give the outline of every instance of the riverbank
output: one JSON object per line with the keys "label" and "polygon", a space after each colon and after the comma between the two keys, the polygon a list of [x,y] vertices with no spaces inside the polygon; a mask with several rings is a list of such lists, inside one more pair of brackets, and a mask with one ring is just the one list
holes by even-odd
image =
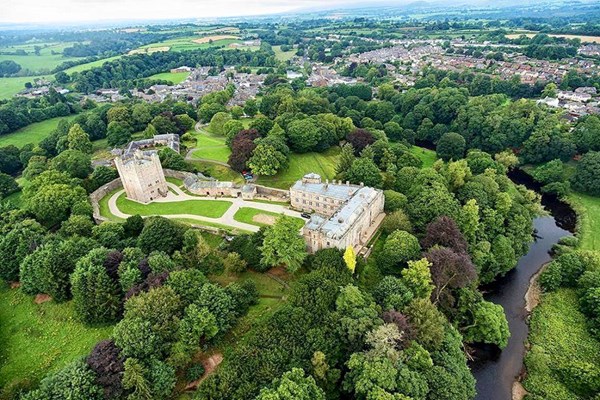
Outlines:
{"label": "riverbank", "polygon": [[[537,280],[544,268],[532,277],[526,296],[526,309],[530,314],[523,373],[513,385],[513,400],[522,400],[526,394],[541,398],[564,400],[579,398],[564,381],[560,373],[561,369],[578,362],[597,364],[600,351],[600,343],[590,335],[585,316],[581,313],[576,289],[564,288],[548,293],[542,293]],[[576,213],[576,235],[579,240],[579,249],[588,250],[600,250],[596,233],[600,232],[600,198],[580,194],[572,192],[566,200]]]}

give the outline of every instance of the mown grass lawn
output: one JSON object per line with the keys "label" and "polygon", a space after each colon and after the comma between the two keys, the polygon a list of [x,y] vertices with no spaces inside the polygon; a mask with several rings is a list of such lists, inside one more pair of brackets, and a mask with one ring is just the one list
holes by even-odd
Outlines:
{"label": "mown grass lawn", "polygon": [[133,215],[138,214],[142,216],[159,215],[167,215],[186,214],[195,215],[213,218],[220,218],[231,206],[231,202],[220,200],[190,200],[170,202],[156,202],[147,204],[143,204],[127,199],[125,192],[118,197],[116,204],[119,210],[126,214]]}
{"label": "mown grass lawn", "polygon": [[195,146],[197,149],[192,153],[192,157],[222,162],[226,163],[231,153],[230,148],[226,145],[224,136],[214,134],[204,128],[200,133],[195,133],[193,137],[197,140]]}
{"label": "mown grass lawn", "polygon": [[37,144],[51,133],[57,127],[60,120],[64,119],[71,120],[73,119],[78,115],[74,114],[64,117],[58,117],[35,123],[29,125],[14,132],[0,136],[0,147],[11,145],[18,147],[21,147],[30,143]]}
{"label": "mown grass lawn", "polygon": [[[248,207],[242,207],[235,213],[234,218],[236,221],[253,225],[262,227],[263,226],[269,226],[272,224],[262,223],[254,220],[254,217],[261,215],[265,215],[267,216],[276,218],[280,216],[281,214],[276,213]],[[305,221],[299,218],[293,218],[298,225],[298,230],[304,225]]]}
{"label": "mown grass lawn", "polygon": [[87,327],[78,321],[75,316],[72,302],[57,304],[52,301],[35,305],[33,297],[25,295],[18,289],[9,289],[4,283],[0,287],[0,387],[23,380],[37,381],[50,372],[56,371],[78,357],[87,355],[94,345],[101,340],[108,338],[112,332],[112,326],[96,327]]}
{"label": "mown grass lawn", "polygon": [[292,186],[294,182],[302,178],[305,174],[314,172],[320,175],[323,180],[328,179],[332,180],[335,176],[335,168],[339,157],[340,151],[339,147],[333,147],[322,153],[291,154],[288,168],[273,176],[259,176],[257,183],[263,185],[283,189],[288,189]]}
{"label": "mown grass lawn", "polygon": [[586,322],[586,317],[579,311],[578,297],[575,289],[562,288],[556,291],[544,294],[541,303],[534,311],[530,324],[530,332],[529,339],[531,347],[525,358],[528,373],[524,385],[527,391],[541,399],[565,400],[581,398],[564,385],[565,380],[560,375],[560,369],[574,362],[586,362],[596,365],[600,365],[600,343],[590,335]]}
{"label": "mown grass lawn", "polygon": [[576,210],[578,217],[578,230],[577,235],[580,240],[580,248],[587,250],[600,250],[600,198],[575,192],[570,194],[568,198]]}
{"label": "mown grass lawn", "polygon": [[423,163],[423,167],[426,168],[430,167],[434,164],[437,159],[437,155],[435,151],[417,146],[413,146],[409,149],[411,153],[421,159]]}
{"label": "mown grass lawn", "polygon": [[191,73],[187,72],[177,72],[179,73],[163,72],[165,73],[161,73],[153,75],[147,78],[148,79],[153,79],[170,81],[173,84],[178,84],[185,80],[189,75]]}

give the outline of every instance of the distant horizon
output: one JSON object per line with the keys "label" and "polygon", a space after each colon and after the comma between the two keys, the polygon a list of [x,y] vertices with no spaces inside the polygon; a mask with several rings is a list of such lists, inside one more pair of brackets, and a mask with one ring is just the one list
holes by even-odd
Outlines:
{"label": "distant horizon", "polygon": [[55,0],[51,1],[31,0],[21,0],[16,4],[11,0],[0,0],[0,9],[4,10],[0,18],[0,24],[9,25],[35,25],[50,26],[58,24],[67,24],[78,25],[93,22],[98,24],[134,22],[156,22],[163,21],[216,19],[256,17],[298,12],[323,11],[339,8],[391,6],[404,6],[414,3],[428,3],[432,5],[448,4],[448,6],[465,5],[478,5],[503,6],[535,2],[532,0],[503,0],[497,1],[485,0],[379,0],[374,2],[363,0],[330,0],[326,2],[319,0],[222,0],[218,2],[203,0],[173,0],[166,2],[159,0]]}

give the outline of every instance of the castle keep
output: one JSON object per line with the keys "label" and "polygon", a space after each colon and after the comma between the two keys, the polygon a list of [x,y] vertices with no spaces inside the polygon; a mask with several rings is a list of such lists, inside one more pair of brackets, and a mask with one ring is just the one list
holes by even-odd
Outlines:
{"label": "castle keep", "polygon": [[292,207],[306,212],[314,213],[303,228],[302,233],[307,244],[308,251],[312,253],[325,248],[335,248],[344,249],[350,245],[360,251],[368,242],[374,234],[384,218],[384,197],[382,191],[374,188],[339,182],[323,183],[320,176],[316,174],[307,174],[290,188],[290,198]]}
{"label": "castle keep", "polygon": [[157,198],[166,196],[168,192],[168,188],[158,155],[155,151],[151,151],[145,152],[138,149],[132,153],[124,155],[115,159],[115,163],[128,198],[143,203],[147,203]]}

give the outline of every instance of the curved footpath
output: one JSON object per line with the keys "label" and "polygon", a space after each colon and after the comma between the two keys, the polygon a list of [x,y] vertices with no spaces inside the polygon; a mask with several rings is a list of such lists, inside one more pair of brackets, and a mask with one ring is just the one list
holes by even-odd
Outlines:
{"label": "curved footpath", "polygon": [[[172,183],[168,182],[168,187],[172,189],[178,194],[175,194],[170,191],[166,197],[154,200],[153,203],[166,203],[191,200],[197,201],[216,200],[228,201],[232,204],[226,212],[219,218],[213,218],[190,214],[178,214],[160,215],[166,218],[177,219],[189,219],[220,224],[243,230],[254,232],[258,231],[261,227],[237,221],[233,218],[240,208],[247,207],[278,214],[284,214],[292,217],[301,218],[301,213],[280,205],[248,201],[240,198],[221,198],[194,196],[183,192],[179,187]],[[114,194],[108,201],[108,206],[111,213],[115,216],[121,218],[127,218],[132,215],[124,213],[118,208],[116,203],[118,198],[124,193],[124,189]]]}

